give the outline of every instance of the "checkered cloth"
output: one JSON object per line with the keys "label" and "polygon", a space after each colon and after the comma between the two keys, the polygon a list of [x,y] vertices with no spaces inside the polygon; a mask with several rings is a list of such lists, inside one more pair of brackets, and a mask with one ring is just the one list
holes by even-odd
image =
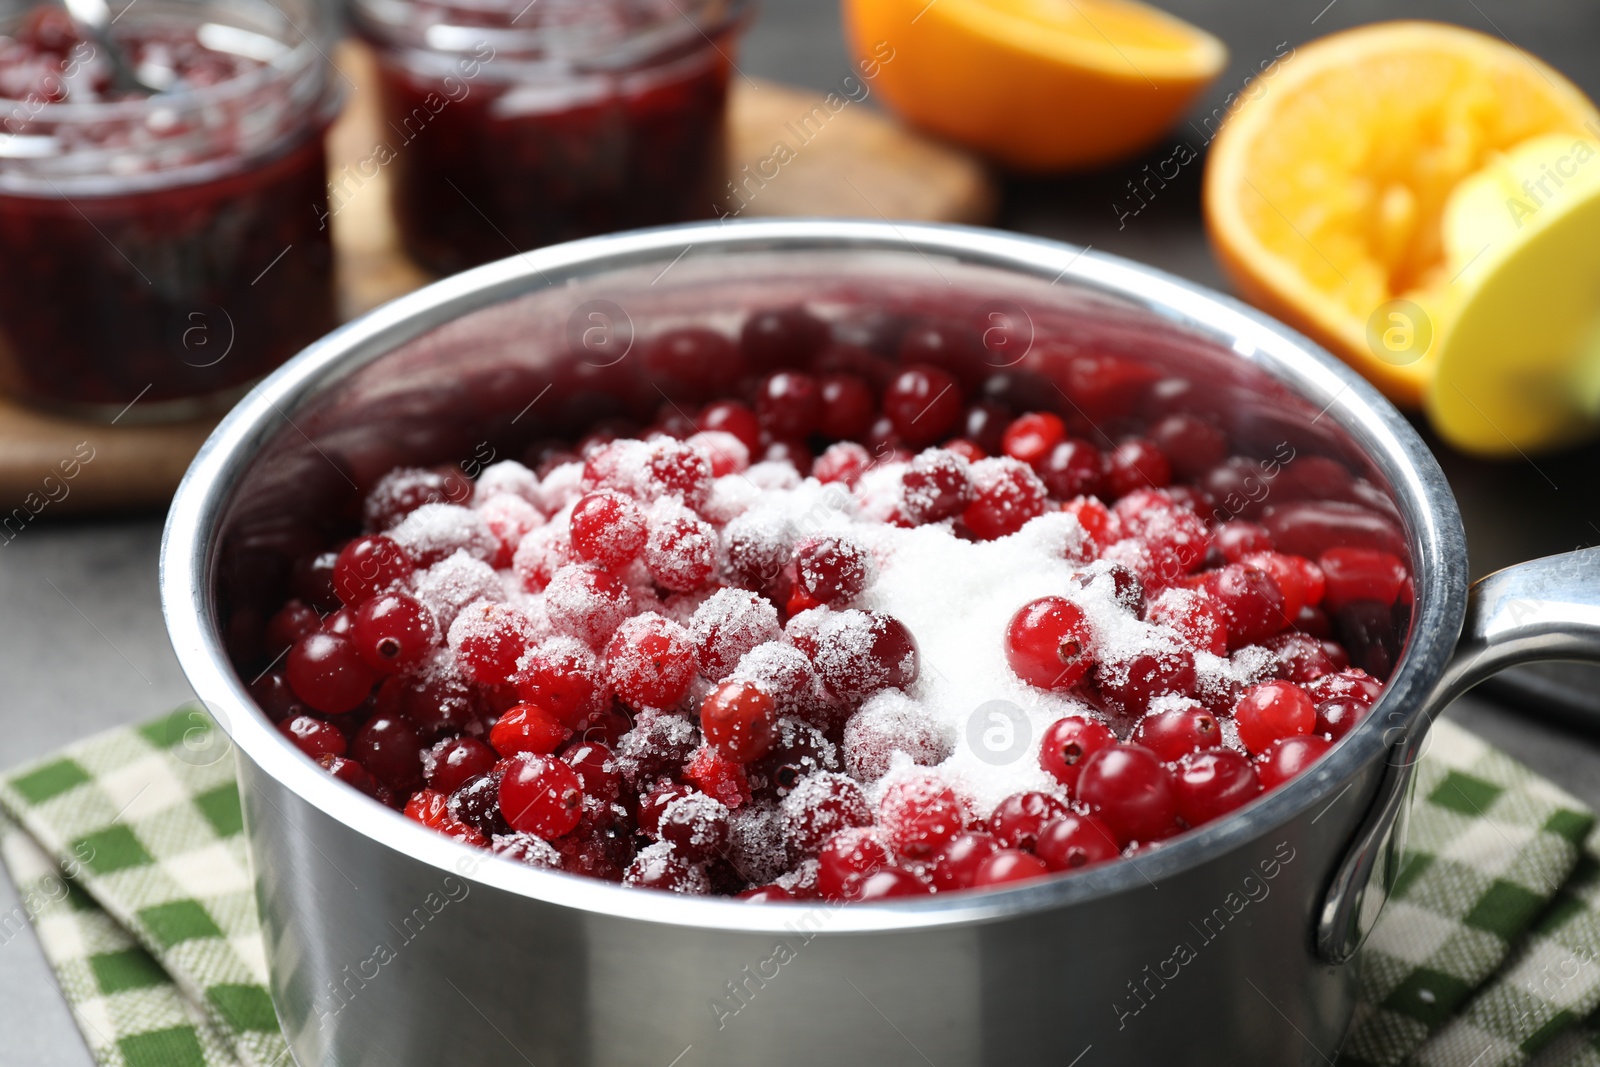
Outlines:
{"label": "checkered cloth", "polygon": [[[265,964],[243,840],[230,745],[200,710],[183,709],[145,727],[110,731],[0,779],[0,804],[22,828],[0,822],[0,852],[92,1052],[106,1067],[291,1067],[265,986]],[[1583,804],[1449,722],[1438,722],[1419,768],[1410,836],[1399,885],[1363,952],[1361,1000],[1340,1058],[1341,1067],[1600,1067],[1600,832]],[[0,916],[0,945],[20,932],[20,916]]]}

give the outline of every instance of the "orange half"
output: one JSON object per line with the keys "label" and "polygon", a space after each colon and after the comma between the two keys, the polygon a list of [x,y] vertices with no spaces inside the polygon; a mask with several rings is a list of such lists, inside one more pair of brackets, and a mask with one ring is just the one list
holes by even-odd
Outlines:
{"label": "orange half", "polygon": [[1560,73],[1504,41],[1451,25],[1407,20],[1371,25],[1325,37],[1286,56],[1259,96],[1240,107],[1210,147],[1203,201],[1207,226],[1222,267],[1245,298],[1311,336],[1352,364],[1399,404],[1417,406],[1436,367],[1439,334],[1450,329],[1453,269],[1441,229],[1445,206],[1457,185],[1518,144],[1551,132],[1578,133],[1600,120],[1593,103]]}
{"label": "orange half", "polygon": [[1038,172],[1093,166],[1137,154],[1165,133],[1226,65],[1227,51],[1218,39],[1157,9],[1125,0],[843,0],[845,26],[858,66],[895,112],[923,129],[976,150],[1013,169]]}

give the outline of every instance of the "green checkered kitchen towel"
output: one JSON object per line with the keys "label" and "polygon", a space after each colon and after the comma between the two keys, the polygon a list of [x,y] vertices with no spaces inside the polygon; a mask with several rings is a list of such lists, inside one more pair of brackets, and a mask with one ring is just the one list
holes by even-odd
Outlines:
{"label": "green checkered kitchen towel", "polygon": [[[90,1049],[101,1064],[122,1067],[291,1067],[270,1001],[228,742],[199,710],[184,709],[146,726],[109,731],[0,778],[0,805],[17,823],[0,822],[0,852]],[[1600,838],[1593,815],[1577,800],[1449,722],[1439,722],[1420,766],[1408,848],[1397,890],[1363,951],[1361,1000],[1339,1062],[1345,1067],[1600,1067]],[[23,915],[0,916],[0,943],[20,933]]]}

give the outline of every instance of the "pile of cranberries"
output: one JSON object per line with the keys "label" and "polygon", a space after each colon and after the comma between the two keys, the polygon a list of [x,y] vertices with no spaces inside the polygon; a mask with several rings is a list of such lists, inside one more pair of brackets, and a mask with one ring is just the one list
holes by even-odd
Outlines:
{"label": "pile of cranberries", "polygon": [[[620,435],[614,426],[465,478],[458,468],[394,469],[365,494],[363,533],[297,565],[292,597],[267,625],[274,665],[252,687],[261,706],[289,739],[336,778],[441,833],[517,861],[647,888],[760,900],[872,900],[1006,885],[1133,854],[1222,816],[1302,772],[1361,720],[1381,692],[1409,615],[1411,578],[1342,466],[1313,455],[1285,459],[1277,509],[1221,502],[1260,461],[1229,455],[1225,434],[1196,414],[1163,414],[1102,449],[1047,411],[1011,412],[939,363],[936,326],[907,332],[897,363],[838,365],[824,320],[793,308],[752,314],[737,341],[698,327],[658,336],[645,355],[658,366],[708,377],[739,359],[757,372],[689,415],[672,406],[655,425]],[[1067,561],[1093,596],[1047,595],[1017,605],[1004,632],[969,635],[997,646],[1028,692],[1069,695],[1085,711],[1054,718],[1024,760],[1035,784],[982,811],[957,777],[940,772],[952,742],[926,722],[861,711],[894,689],[914,698],[924,674],[916,634],[892,614],[862,609],[882,562],[863,541],[834,530],[808,534],[769,520],[752,503],[809,479],[832,486],[852,520],[984,543],[1016,536],[1033,520],[1078,523]],[[1121,646],[1100,637],[1122,623],[1164,636],[1159,647]],[[1196,664],[1247,665],[1228,675]]]}

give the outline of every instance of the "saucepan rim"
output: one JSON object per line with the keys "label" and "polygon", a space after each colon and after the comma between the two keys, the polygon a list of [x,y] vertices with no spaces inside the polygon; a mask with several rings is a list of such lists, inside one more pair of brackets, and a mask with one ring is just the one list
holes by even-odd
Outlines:
{"label": "saucepan rim", "polygon": [[[514,256],[437,282],[360,317],[313,344],[255,387],[221,422],[197,454],[174,497],[162,539],[160,585],[167,627],[183,671],[246,760],[331,819],[437,871],[553,905],[605,916],[708,930],[781,933],[792,926],[798,909],[828,905],[750,903],[642,891],[503,861],[445,837],[353,792],[308,761],[259,713],[230,663],[213,612],[212,583],[222,518],[239,479],[267,440],[291,429],[296,408],[342,377],[423,332],[473,310],[576,278],[697,253],[784,251],[911,251],[1075,285],[1147,309],[1196,336],[1216,341],[1308,400],[1363,449],[1394,492],[1415,564],[1416,599],[1411,637],[1384,693],[1368,718],[1310,771],[1236,813],[1143,856],[1012,889],[831,909],[826,934],[897,931],[993,921],[1133,890],[1234,853],[1307,812],[1339,805],[1355,776],[1384,758],[1417,722],[1460,634],[1467,591],[1465,536],[1454,498],[1432,454],[1402,415],[1359,375],[1306,338],[1263,314],[1191,282],[1120,257],[1044,239],[964,226],[822,219],[683,224],[580,240]],[[1359,816],[1349,813],[1328,825],[1355,826]]]}

